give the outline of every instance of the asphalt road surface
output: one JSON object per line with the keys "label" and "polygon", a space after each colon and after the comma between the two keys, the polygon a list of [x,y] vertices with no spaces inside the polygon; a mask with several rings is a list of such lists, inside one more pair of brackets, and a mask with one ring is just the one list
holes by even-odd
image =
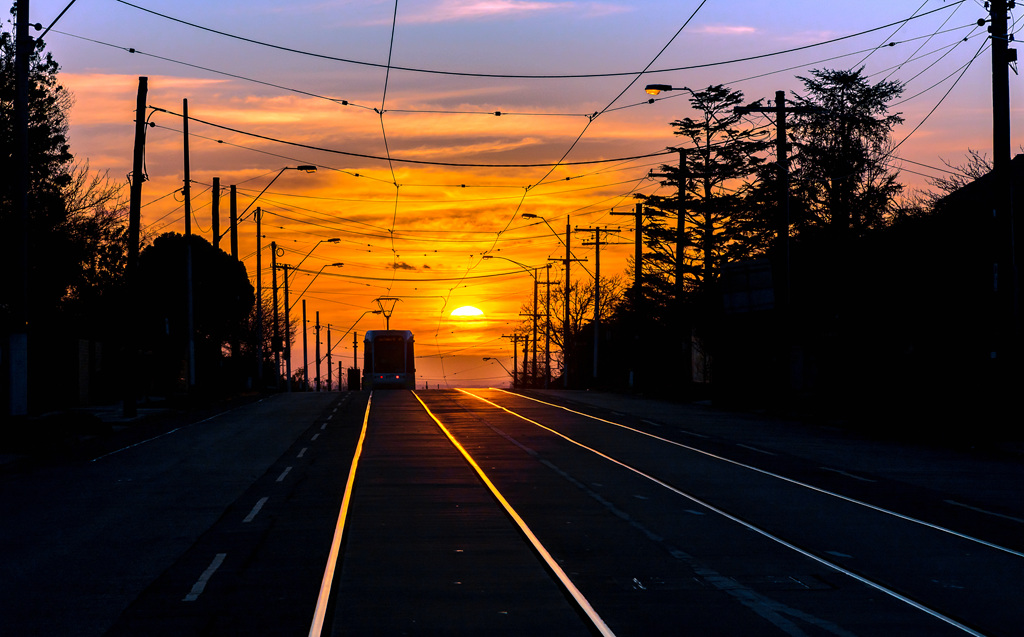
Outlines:
{"label": "asphalt road surface", "polygon": [[588,393],[538,392],[526,397],[495,389],[277,395],[90,459],[9,473],[0,478],[0,635],[392,635],[571,635],[1019,635],[1024,624],[1024,464],[1021,457],[869,440],[842,431],[744,414]]}

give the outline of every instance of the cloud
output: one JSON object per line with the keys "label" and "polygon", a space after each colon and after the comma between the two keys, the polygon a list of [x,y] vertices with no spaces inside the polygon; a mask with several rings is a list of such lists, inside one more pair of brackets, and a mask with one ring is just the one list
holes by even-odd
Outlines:
{"label": "cloud", "polygon": [[394,262],[391,267],[396,270],[403,270],[416,271],[417,269],[416,267],[405,262]]}
{"label": "cloud", "polygon": [[718,35],[747,35],[757,33],[757,29],[753,27],[737,25],[705,25],[694,29],[699,33]]}
{"label": "cloud", "polygon": [[569,2],[548,2],[532,0],[443,0],[439,4],[417,13],[401,16],[402,21],[409,23],[433,23],[516,17],[574,9],[576,4]]}

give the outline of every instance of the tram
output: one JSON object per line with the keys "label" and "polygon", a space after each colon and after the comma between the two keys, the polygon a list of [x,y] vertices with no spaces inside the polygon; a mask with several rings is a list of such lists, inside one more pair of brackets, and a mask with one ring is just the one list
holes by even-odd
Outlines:
{"label": "tram", "polygon": [[413,332],[406,330],[368,330],[364,337],[364,353],[363,388],[368,389],[394,388],[415,389],[416,378],[415,374],[414,339]]}

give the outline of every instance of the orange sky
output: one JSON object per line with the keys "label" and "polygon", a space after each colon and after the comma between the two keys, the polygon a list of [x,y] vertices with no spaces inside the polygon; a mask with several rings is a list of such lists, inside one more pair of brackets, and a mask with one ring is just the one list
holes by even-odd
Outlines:
{"label": "orange sky", "polygon": [[[397,66],[503,74],[603,73],[693,66],[806,46],[890,23],[938,8],[934,14],[836,43],[763,59],[680,71],[567,79],[482,78],[402,71],[305,57],[212,34],[108,0],[92,8],[74,6],[45,40],[63,69],[61,80],[77,97],[71,116],[72,152],[118,181],[130,172],[135,96],[139,75],[149,77],[149,105],[179,113],[186,97],[192,117],[296,144],[396,159],[484,165],[470,168],[379,161],[272,142],[192,122],[190,126],[194,232],[210,238],[210,186],[214,177],[239,187],[241,209],[285,166],[317,164],[316,175],[286,170],[258,202],[264,210],[264,286],[270,286],[270,240],[284,251],[279,261],[294,265],[312,250],[302,270],[323,270],[304,297],[310,310],[332,325],[332,336],[385,326],[382,318],[368,313],[378,296],[399,297],[390,326],[416,332],[421,383],[460,385],[499,384],[508,379],[499,366],[482,358],[498,357],[511,367],[510,334],[533,290],[531,276],[507,260],[481,260],[485,252],[538,268],[565,252],[545,223],[522,219],[523,212],[541,215],[561,234],[569,214],[573,226],[629,226],[629,217],[611,217],[610,210],[632,210],[634,193],[651,194],[661,186],[645,175],[671,157],[558,167],[504,168],[485,165],[600,160],[656,153],[675,143],[668,122],[692,114],[682,92],[661,95],[655,104],[646,104],[645,82],[663,82],[700,87],[719,82],[744,91],[750,101],[801,88],[795,77],[816,68],[863,64],[874,82],[888,77],[909,82],[904,102],[893,108],[908,120],[895,134],[900,140],[923,122],[898,151],[904,162],[903,182],[918,186],[946,160],[959,161],[969,147],[987,152],[992,144],[987,52],[958,76],[985,41],[975,22],[984,12],[974,4],[865,2],[831,6],[807,1],[780,3],[701,2],[552,2],[448,0],[400,3],[392,38],[393,2],[293,4],[286,13],[272,3],[145,2],[151,10],[263,42],[350,59]],[[150,232],[183,231],[181,138],[181,118],[157,111],[148,134],[143,223]],[[623,274],[632,245],[613,245],[602,252],[602,275]],[[240,254],[254,277],[255,225],[248,219],[241,226]],[[34,1],[32,20],[48,24],[67,3]],[[483,318],[451,318],[449,312],[467,304],[483,309]],[[573,236],[576,257],[594,258],[583,234]],[[309,283],[313,275],[298,271],[291,282],[292,298]],[[350,334],[335,350],[349,364],[352,355]],[[593,276],[591,264],[574,266],[574,278]],[[228,202],[224,192],[221,224],[226,229]],[[551,278],[562,280],[557,263]]]}

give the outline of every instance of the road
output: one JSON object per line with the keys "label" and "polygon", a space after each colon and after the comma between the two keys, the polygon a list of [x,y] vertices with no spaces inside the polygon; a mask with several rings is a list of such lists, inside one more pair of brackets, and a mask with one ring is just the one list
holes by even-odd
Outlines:
{"label": "road", "polygon": [[273,396],[102,457],[0,477],[5,522],[0,531],[0,618],[17,635],[431,634],[960,635],[1017,635],[1024,623],[1018,596],[1024,585],[1024,465],[1018,456],[999,456],[859,438],[843,431],[751,415],[587,393],[538,392],[529,397],[484,389]]}

